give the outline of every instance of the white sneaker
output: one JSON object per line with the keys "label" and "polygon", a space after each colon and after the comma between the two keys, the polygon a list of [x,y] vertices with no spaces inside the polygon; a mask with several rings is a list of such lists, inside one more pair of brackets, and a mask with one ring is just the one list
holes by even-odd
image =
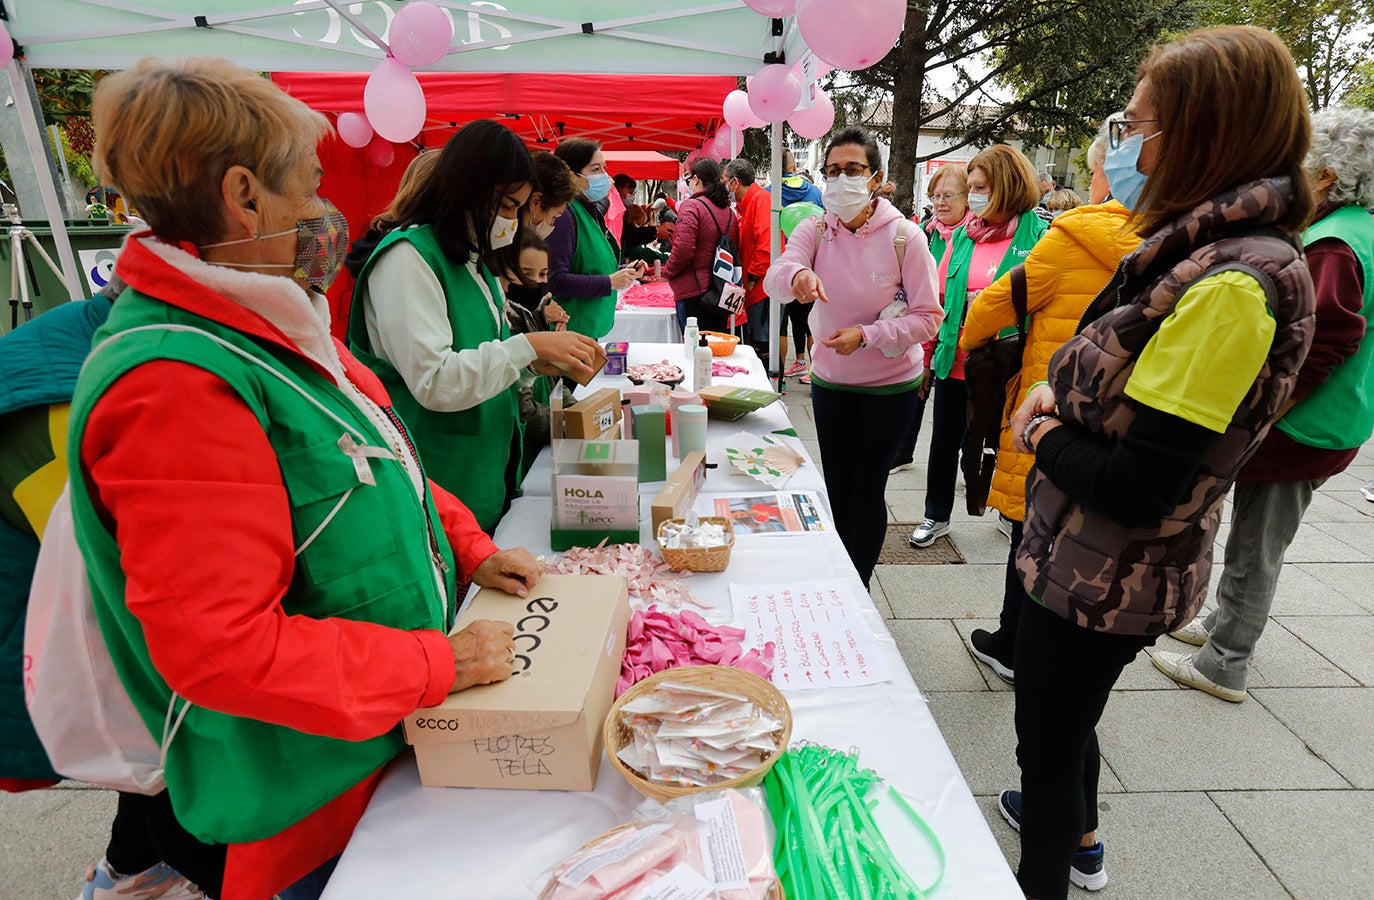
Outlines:
{"label": "white sneaker", "polygon": [[1227,688],[1220,685],[1205,676],[1196,669],[1192,655],[1162,651],[1151,651],[1150,655],[1153,664],[1156,668],[1174,681],[1185,686],[1197,689],[1229,702],[1238,703],[1246,699],[1246,691]]}
{"label": "white sneaker", "polygon": [[926,519],[914,529],[909,539],[909,546],[919,549],[923,549],[932,545],[936,539],[949,533],[951,524],[947,521],[937,521],[930,519]]}
{"label": "white sneaker", "polygon": [[901,472],[915,469],[915,465],[914,461],[907,461],[902,463],[897,464],[890,468],[889,473],[891,475]]}
{"label": "white sneaker", "polygon": [[1367,501],[1374,502],[1374,481],[1370,481],[1361,487],[1361,492],[1363,496]]}
{"label": "white sneaker", "polygon": [[1204,625],[1205,616],[1201,613],[1187,624],[1176,630],[1169,633],[1170,636],[1180,641],[1196,646],[1203,646],[1207,641],[1209,634]]}

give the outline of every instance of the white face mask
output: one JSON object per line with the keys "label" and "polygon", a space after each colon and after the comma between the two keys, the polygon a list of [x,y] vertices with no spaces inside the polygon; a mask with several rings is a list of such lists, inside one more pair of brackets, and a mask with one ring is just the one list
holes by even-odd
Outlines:
{"label": "white face mask", "polygon": [[493,250],[503,248],[513,243],[518,229],[518,219],[509,219],[498,215],[493,222],[490,233],[490,243]]}
{"label": "white face mask", "polygon": [[554,222],[542,222],[534,226],[534,230],[541,239],[545,239],[554,231]]}
{"label": "white face mask", "polygon": [[861,214],[864,208],[870,201],[873,195],[868,186],[870,178],[860,175],[841,175],[837,180],[827,183],[823,197],[824,205],[827,210],[834,213],[843,222],[851,221]]}
{"label": "white face mask", "polygon": [[987,193],[978,193],[970,192],[968,195],[968,206],[975,216],[981,217],[988,207],[990,202],[990,195]]}

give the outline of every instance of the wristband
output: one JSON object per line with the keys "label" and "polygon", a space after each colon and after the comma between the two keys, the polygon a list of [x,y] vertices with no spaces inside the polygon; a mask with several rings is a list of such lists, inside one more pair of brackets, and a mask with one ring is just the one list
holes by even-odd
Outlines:
{"label": "wristband", "polygon": [[1049,383],[1043,380],[1034,383],[1031,385],[1027,392],[1033,391],[1036,387],[1043,386],[1049,387]]}

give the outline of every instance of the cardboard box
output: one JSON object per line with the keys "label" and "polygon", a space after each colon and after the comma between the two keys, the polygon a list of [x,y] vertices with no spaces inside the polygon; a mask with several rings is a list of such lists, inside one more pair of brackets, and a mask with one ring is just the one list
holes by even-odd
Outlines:
{"label": "cardboard box", "polygon": [[571,406],[564,407],[562,411],[564,432],[562,436],[569,439],[590,440],[608,440],[620,437],[622,412],[620,392],[614,388],[603,388]]}
{"label": "cardboard box", "polygon": [[668,479],[651,506],[652,532],[656,538],[661,521],[676,518],[684,518],[695,502],[706,479],[705,454],[700,451],[691,451],[684,457],[680,466]]}
{"label": "cardboard box", "polygon": [[608,361],[606,351],[598,345],[591,364],[593,371],[589,374],[575,370],[571,364],[555,363],[553,365],[582,387],[588,385],[592,379],[604,369]]}
{"label": "cardboard box", "polygon": [[491,589],[480,590],[458,620],[457,629],[478,618],[511,622],[516,628],[516,672],[507,682],[470,688],[449,696],[439,706],[422,709],[404,719],[405,739],[413,745],[423,785],[514,789],[593,790],[602,754],[602,726],[613,700],[625,645],[629,611],[626,579],[613,576],[546,575],[525,600]]}
{"label": "cardboard box", "polygon": [[734,421],[749,413],[767,406],[781,398],[781,394],[772,391],[719,385],[706,387],[698,392],[707,408],[709,417],[727,421]]}
{"label": "cardboard box", "polygon": [[553,442],[551,453],[551,490],[553,505],[550,539],[553,550],[565,550],[572,546],[594,546],[604,539],[609,543],[637,542],[639,538],[638,475],[640,446],[636,440],[617,440],[599,441],[558,440]]}

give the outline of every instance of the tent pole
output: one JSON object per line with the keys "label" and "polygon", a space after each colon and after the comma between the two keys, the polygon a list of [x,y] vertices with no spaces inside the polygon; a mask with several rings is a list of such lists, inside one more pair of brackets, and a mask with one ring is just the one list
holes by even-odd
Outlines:
{"label": "tent pole", "polygon": [[44,142],[39,110],[32,101],[30,75],[17,59],[12,59],[5,68],[11,87],[11,93],[27,149],[34,164],[37,185],[51,230],[69,299],[83,300],[82,281],[65,223],[65,216],[59,200],[56,181]]}
{"label": "tent pole", "polygon": [[[775,122],[770,126],[771,140],[770,180],[772,187],[770,225],[770,259],[775,262],[782,253],[780,222],[782,207],[782,145],[783,123]],[[778,353],[781,322],[781,303],[778,297],[769,297],[769,357],[770,375],[778,391],[782,390],[782,372],[784,367]]]}

